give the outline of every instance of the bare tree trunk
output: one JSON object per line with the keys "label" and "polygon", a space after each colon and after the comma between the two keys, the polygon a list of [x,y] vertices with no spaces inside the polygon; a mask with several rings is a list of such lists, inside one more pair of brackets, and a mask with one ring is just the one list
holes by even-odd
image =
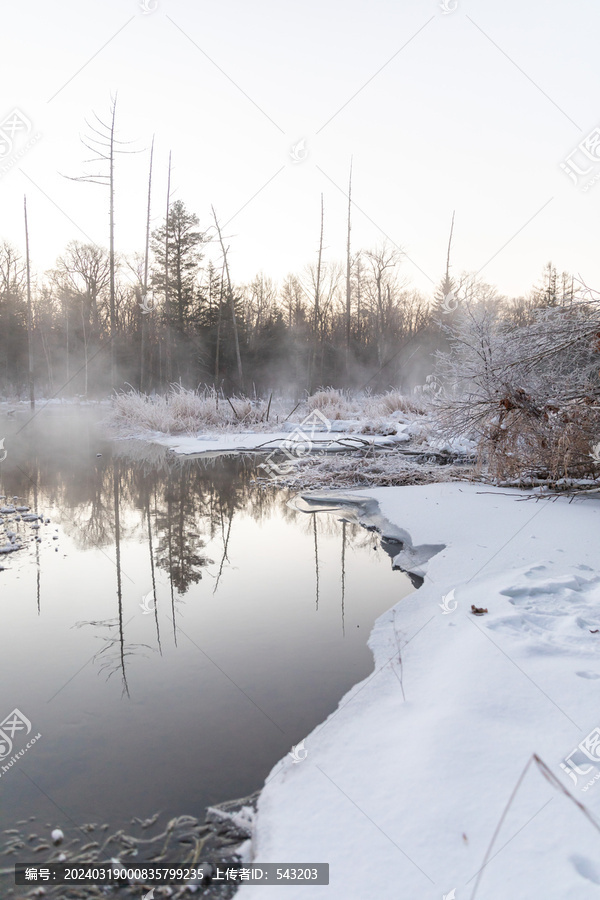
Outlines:
{"label": "bare tree trunk", "polygon": [[83,304],[82,305],[82,325],[84,344],[84,395],[87,399],[88,385],[88,345],[87,334],[85,326],[85,320]]}
{"label": "bare tree trunk", "polygon": [[361,319],[361,284],[362,276],[360,252],[357,259],[357,330],[356,332],[359,346],[362,338]]}
{"label": "bare tree trunk", "polygon": [[171,150],[169,156],[167,194],[165,240],[165,304],[166,326],[166,358],[167,380],[170,384],[172,378],[171,347],[170,312],[169,281],[169,224],[170,202],[171,168]]}
{"label": "bare tree trunk", "polygon": [[113,102],[110,133],[109,168],[109,255],[110,279],[110,343],[111,349],[110,353],[111,367],[111,388],[115,388],[116,382],[115,347],[116,335],[115,262],[114,237],[114,143],[116,108],[117,99],[116,94]]}
{"label": "bare tree trunk", "polygon": [[96,161],[105,162],[108,166],[108,174],[100,173],[83,175],[69,180],[98,184],[109,189],[109,272],[110,370],[111,387],[116,386],[116,350],[117,328],[116,293],[116,267],[114,234],[115,158],[116,153],[136,152],[125,150],[116,146],[127,143],[116,138],[115,133],[117,98],[117,93],[111,99],[111,108],[110,123],[106,123],[95,114],[100,129],[94,125],[87,123],[92,135],[82,142],[86,148],[96,154],[89,162]]}
{"label": "bare tree trunk", "polygon": [[69,340],[69,320],[68,301],[68,297],[65,293],[65,315],[66,337],[66,383],[69,384],[70,380],[70,366],[69,357],[70,353]]}
{"label": "bare tree trunk", "polygon": [[231,306],[232,320],[239,382],[241,391],[243,391],[243,372],[239,345],[239,341],[235,309],[235,302],[231,282],[227,257],[227,251],[224,246],[221,232],[214,208],[211,206],[216,226],[223,255],[225,269],[227,277],[228,294]]}
{"label": "bare tree trunk", "polygon": [[453,232],[455,215],[455,211],[453,211],[451,225],[449,240],[448,245],[447,257],[446,274],[446,284],[449,284],[450,279],[449,278],[450,259],[451,247]]}
{"label": "bare tree trunk", "polygon": [[[219,373],[220,337],[223,295],[224,275],[224,271],[225,265],[223,264],[221,275],[220,289],[218,313],[217,330],[217,335],[215,359],[215,387],[218,391]],[[217,398],[217,404],[218,402],[218,396]]]}
{"label": "bare tree trunk", "polygon": [[322,259],[324,216],[323,194],[321,194],[321,216],[320,235],[317,270],[315,290],[313,327],[314,345],[309,364],[309,394],[312,394],[314,388],[313,381],[317,360],[318,336],[318,332],[320,312],[319,308],[320,300],[320,290]]}
{"label": "bare tree trunk", "polygon": [[[144,266],[144,282],[143,289],[144,297],[143,302],[147,307],[148,279],[149,255],[150,233],[151,205],[151,192],[153,160],[154,134],[153,137],[151,147],[148,186],[147,211],[146,224],[146,236]],[[146,313],[142,312],[141,349],[140,372],[140,391],[144,392],[145,372],[145,354],[146,332]]]}
{"label": "bare tree trunk", "polygon": [[40,335],[42,346],[46,360],[48,377],[48,389],[51,394],[53,391],[53,374],[51,357],[49,351],[48,338],[45,332],[42,319],[39,324]]}
{"label": "bare tree trunk", "polygon": [[26,247],[26,267],[27,289],[28,330],[28,373],[29,387],[30,407],[33,411],[35,405],[33,367],[33,318],[31,294],[30,265],[29,240],[26,196],[24,196],[24,216]]}
{"label": "bare tree trunk", "polygon": [[348,378],[350,362],[351,319],[351,218],[351,201],[352,179],[352,158],[351,158],[349,179],[348,202],[347,239],[346,281],[346,355],[345,360],[346,376]]}

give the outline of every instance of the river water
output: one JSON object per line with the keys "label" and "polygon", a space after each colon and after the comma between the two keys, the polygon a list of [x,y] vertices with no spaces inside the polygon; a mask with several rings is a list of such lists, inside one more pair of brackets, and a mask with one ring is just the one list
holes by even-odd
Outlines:
{"label": "river water", "polygon": [[[5,770],[0,759],[0,828],[31,818],[68,830],[77,822],[109,823],[113,829],[160,811],[165,816],[187,814],[202,817],[205,806],[258,790],[274,764],[335,709],[343,694],[372,670],[372,656],[366,644],[374,619],[413,589],[405,574],[394,571],[377,535],[328,513],[305,514],[290,507],[291,493],[256,482],[258,461],[248,457],[180,461],[156,446],[107,440],[97,422],[98,415],[66,408],[2,420],[6,458],[0,465],[0,494],[45,516],[40,529],[5,514],[4,528],[21,536],[24,549],[0,557],[0,634],[0,721],[17,709],[40,738]],[[13,751],[22,749],[29,736],[15,732]]]}

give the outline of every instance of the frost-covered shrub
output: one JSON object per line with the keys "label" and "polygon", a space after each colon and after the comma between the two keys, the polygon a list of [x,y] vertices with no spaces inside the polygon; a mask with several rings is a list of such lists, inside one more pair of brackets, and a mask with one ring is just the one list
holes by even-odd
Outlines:
{"label": "frost-covered shrub", "polygon": [[385,416],[399,412],[417,414],[425,414],[425,409],[424,405],[414,398],[409,398],[397,391],[389,391],[383,395],[374,399],[374,403],[377,407],[380,415]]}
{"label": "frost-covered shrub", "polygon": [[332,421],[365,417],[374,420],[379,419],[388,420],[397,416],[401,419],[404,414],[421,415],[425,413],[425,406],[413,398],[409,398],[397,391],[390,391],[381,395],[368,395],[352,400],[347,394],[340,390],[332,388],[327,388],[319,390],[307,398],[306,404],[309,411],[317,409]]}
{"label": "frost-covered shrub", "polygon": [[570,403],[559,406],[555,404],[547,404],[541,407],[532,407],[530,395],[525,395],[527,401],[525,406],[512,405],[511,398],[503,398],[511,406],[489,423],[480,443],[480,453],[487,462],[491,473],[501,477],[522,475],[548,477],[554,480],[565,477],[596,476],[600,474],[600,460],[594,458],[594,449],[596,440],[600,441],[600,414],[585,404]]}
{"label": "frost-covered shrub", "polygon": [[466,307],[448,332],[451,348],[448,354],[439,354],[436,383],[439,387],[432,399],[438,433],[447,436],[464,435],[477,441],[480,461],[497,477],[529,477],[547,479],[600,476],[600,462],[597,451],[600,447],[600,294],[591,299],[533,311],[527,327],[516,327],[503,319],[499,311]]}
{"label": "frost-covered shrub", "polygon": [[342,391],[331,388],[327,388],[319,390],[307,398],[306,404],[309,411],[317,409],[331,421],[343,419],[351,419],[356,412],[356,405],[349,401]]}

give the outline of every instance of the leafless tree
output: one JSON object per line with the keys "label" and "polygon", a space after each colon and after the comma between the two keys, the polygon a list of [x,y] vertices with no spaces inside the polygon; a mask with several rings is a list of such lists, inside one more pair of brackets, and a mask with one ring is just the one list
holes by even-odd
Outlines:
{"label": "leafless tree", "polygon": [[352,183],[352,158],[350,164],[348,195],[347,236],[346,259],[346,302],[345,309],[346,319],[345,323],[346,351],[345,357],[346,375],[348,375],[350,362],[351,322],[351,205]]}
{"label": "leafless tree", "polygon": [[223,256],[223,263],[227,279],[227,291],[231,309],[235,348],[238,372],[239,386],[243,391],[243,373],[236,316],[235,309],[235,299],[230,276],[227,253],[229,248],[225,248],[219,223],[213,205],[211,207]]}
{"label": "leafless tree", "polygon": [[29,385],[30,407],[33,411],[35,407],[34,385],[33,364],[33,317],[31,291],[30,257],[29,248],[29,235],[27,213],[27,203],[26,196],[24,196],[24,220],[25,232],[26,254],[26,272],[27,294],[27,322],[28,344],[28,379]]}
{"label": "leafless tree", "polygon": [[115,352],[116,330],[116,308],[115,304],[116,286],[115,224],[114,216],[115,204],[115,158],[117,154],[138,152],[123,149],[133,142],[116,139],[116,123],[117,95],[111,98],[109,121],[104,121],[94,112],[95,123],[85,122],[91,134],[81,141],[95,156],[85,161],[85,164],[95,163],[106,164],[108,172],[101,171],[70,178],[75,181],[100,185],[108,189],[109,197],[109,296],[111,383],[114,387],[116,375]]}

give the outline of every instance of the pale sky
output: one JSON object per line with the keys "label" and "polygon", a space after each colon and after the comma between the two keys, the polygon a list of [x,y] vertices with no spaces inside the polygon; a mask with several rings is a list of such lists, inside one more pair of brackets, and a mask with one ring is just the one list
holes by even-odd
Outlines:
{"label": "pale sky", "polygon": [[51,266],[70,239],[108,244],[107,192],[103,188],[71,182],[60,175],[82,175],[89,154],[79,140],[94,112],[107,119],[111,92],[118,91],[118,136],[144,152],[117,160],[116,247],[123,252],[143,250],[149,145],[156,134],[152,224],[158,227],[165,214],[168,151],[173,153],[173,199],[182,199],[208,228],[212,202],[230,240],[232,278],[245,281],[261,270],[277,279],[317,259],[321,192],[324,196],[326,259],[344,258],[348,168],[353,156],[353,247],[371,248],[387,239],[405,250],[404,272],[415,286],[428,293],[443,274],[451,213],[456,210],[452,272],[481,270],[481,276],[511,296],[528,291],[548,260],[600,288],[600,182],[582,190],[600,171],[600,154],[591,135],[587,156],[578,151],[571,159],[585,175],[576,187],[560,165],[600,123],[600,73],[597,61],[600,6],[588,0],[563,3],[475,0],[441,0],[345,0],[191,2],[187,0],[59,0],[58,4],[32,0],[3,8],[0,125],[16,109],[26,120],[12,147],[0,157],[0,235],[23,249],[22,196],[27,193],[32,261],[39,272]]}

